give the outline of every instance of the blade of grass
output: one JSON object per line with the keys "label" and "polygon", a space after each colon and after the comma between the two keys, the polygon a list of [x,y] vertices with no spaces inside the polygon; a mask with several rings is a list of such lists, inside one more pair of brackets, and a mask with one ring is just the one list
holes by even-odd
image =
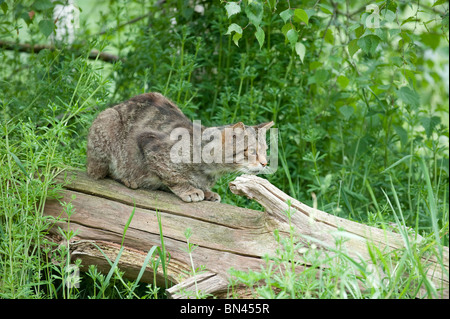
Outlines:
{"label": "blade of grass", "polygon": [[126,233],[129,226],[135,213],[136,205],[133,197],[134,207],[128,220],[126,224],[125,225],[122,239],[121,244],[122,247],[125,239],[125,237]]}
{"label": "blade of grass", "polygon": [[[165,281],[165,288],[167,289],[168,287],[168,283],[166,267],[166,251],[164,243],[164,235],[163,237],[162,227],[161,216],[158,210],[156,210],[156,212],[160,234],[161,247],[157,247],[158,253],[160,257]],[[171,261],[170,260],[170,255],[169,253],[169,259],[167,262]]]}
{"label": "blade of grass", "polygon": [[137,277],[129,293],[128,298],[131,298],[131,296],[134,291],[137,287],[139,282],[143,275],[146,269],[151,257],[153,256],[155,252],[158,247],[157,246],[153,246],[148,252],[143,264]]}

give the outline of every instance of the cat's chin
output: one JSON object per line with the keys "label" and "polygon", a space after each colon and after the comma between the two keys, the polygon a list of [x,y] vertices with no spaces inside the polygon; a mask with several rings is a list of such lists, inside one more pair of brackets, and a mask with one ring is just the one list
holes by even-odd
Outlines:
{"label": "cat's chin", "polygon": [[245,174],[256,175],[262,173],[264,170],[264,168],[254,167],[246,167],[242,169],[241,168],[241,172],[243,172]]}

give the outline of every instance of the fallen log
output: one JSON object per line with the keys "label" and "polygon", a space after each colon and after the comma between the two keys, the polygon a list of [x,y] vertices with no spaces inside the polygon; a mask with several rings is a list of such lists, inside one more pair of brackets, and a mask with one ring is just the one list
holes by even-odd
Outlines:
{"label": "fallen log", "polygon": [[[286,235],[292,225],[302,238],[310,238],[325,251],[332,251],[338,234],[351,234],[345,241],[346,250],[353,257],[370,261],[370,256],[367,249],[369,243],[386,252],[404,247],[403,237],[399,234],[364,225],[331,215],[308,206],[290,197],[264,179],[255,176],[243,175],[230,183],[230,189],[233,193],[246,196],[259,202],[267,211],[263,212],[212,202],[185,203],[172,194],[160,191],[132,190],[110,179],[92,180],[84,171],[73,171],[60,175],[57,179],[65,184],[61,200],[47,200],[44,211],[46,215],[65,218],[61,202],[71,202],[76,211],[70,218],[70,224],[63,220],[56,221],[57,226],[79,232],[70,244],[71,260],[80,259],[84,268],[92,264],[97,265],[98,271],[109,272],[110,265],[103,255],[114,261],[123,243],[124,248],[118,266],[126,278],[136,279],[148,252],[154,246],[161,246],[160,232],[157,215],[161,217],[162,230],[165,249],[170,255],[165,278],[160,266],[155,273],[151,265],[147,266],[141,281],[152,283],[156,277],[156,285],[163,286],[167,280],[170,287],[166,291],[170,298],[194,297],[196,291],[220,297],[230,296],[228,289],[229,275],[228,270],[232,267],[238,270],[259,270],[265,263],[263,256],[267,254],[274,256],[278,245],[272,233],[277,229]],[[429,265],[427,275],[437,288],[443,298],[449,297],[448,269],[448,247],[443,248],[445,271],[433,256],[426,261]],[[193,232],[189,242],[198,246],[192,253],[194,268],[202,266],[207,271],[198,273],[193,277],[191,258],[188,253],[185,232],[188,227]],[[48,231],[54,242],[63,241],[58,236],[57,227],[53,227]],[[248,291],[238,286],[238,295],[249,298]],[[134,214],[124,237],[124,230],[132,213]],[[306,263],[297,267],[298,272],[310,266]],[[292,212],[290,220],[285,213],[288,209]]]}

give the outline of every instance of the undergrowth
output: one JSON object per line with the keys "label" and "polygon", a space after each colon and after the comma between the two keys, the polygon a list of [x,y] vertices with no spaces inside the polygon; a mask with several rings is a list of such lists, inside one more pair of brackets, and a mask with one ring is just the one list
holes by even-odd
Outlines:
{"label": "undergrowth", "polygon": [[[43,215],[45,200],[57,198],[62,185],[54,184],[54,176],[68,167],[84,168],[86,160],[86,136],[90,124],[100,110],[143,92],[159,91],[176,102],[189,118],[202,120],[204,125],[219,125],[241,121],[252,124],[273,120],[279,130],[279,168],[274,174],[264,177],[288,194],[312,206],[315,195],[319,209],[335,215],[381,228],[391,228],[404,234],[410,229],[425,239],[419,244],[405,239],[405,250],[389,254],[373,250],[372,269],[366,262],[352,259],[341,249],[344,239],[337,240],[335,255],[323,256],[313,243],[307,245],[294,234],[287,238],[275,233],[280,246],[277,256],[267,256],[267,267],[258,272],[232,271],[234,283],[259,283],[254,290],[254,296],[302,298],[411,298],[420,296],[418,286],[423,283],[428,297],[438,297],[440,289],[429,284],[423,274],[427,266],[420,257],[432,253],[442,264],[442,246],[448,246],[448,182],[448,79],[441,70],[448,68],[448,5],[414,4],[404,1],[381,1],[376,4],[384,11],[379,29],[369,28],[364,22],[369,14],[361,1],[277,1],[277,8],[264,9],[259,26],[265,33],[263,45],[255,35],[255,16],[248,20],[247,1],[239,2],[243,13],[229,16],[224,4],[214,1],[164,1],[116,1],[78,2],[82,10],[74,44],[52,38],[52,3],[48,1],[0,1],[0,39],[17,43],[16,50],[0,50],[0,298],[162,298],[165,294],[156,287],[126,280],[115,266],[110,274],[102,274],[92,265],[82,273],[78,285],[66,286],[71,273],[67,264],[68,246],[56,247],[45,239],[46,230],[56,221]],[[261,210],[259,204],[230,193],[228,185],[235,175],[222,177],[214,189],[226,203]],[[117,54],[120,59],[112,65],[89,55],[93,49]],[[55,48],[26,53],[19,50],[22,43],[35,44],[51,43]],[[293,27],[306,50],[301,58],[291,46],[293,37],[286,35]],[[236,47],[232,35],[226,34],[232,22],[242,26],[243,33]],[[325,258],[329,268],[308,267],[300,274],[291,271],[292,264],[316,265]],[[156,268],[163,267],[155,256],[165,254],[164,247],[153,248],[147,259]],[[304,9],[308,23],[291,15],[298,8]],[[376,41],[376,46],[365,45],[365,36]],[[64,203],[65,212],[77,214],[68,203]],[[256,1],[254,5],[272,5],[274,1]],[[195,246],[189,242],[187,253],[191,254]],[[193,258],[193,274],[199,268]],[[62,233],[69,239],[74,233]],[[362,47],[355,52],[355,42]]]}

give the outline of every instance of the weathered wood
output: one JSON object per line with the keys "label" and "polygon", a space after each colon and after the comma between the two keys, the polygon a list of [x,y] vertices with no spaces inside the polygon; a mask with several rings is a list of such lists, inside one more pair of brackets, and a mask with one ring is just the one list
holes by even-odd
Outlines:
{"label": "weathered wood", "polygon": [[[264,263],[262,257],[266,254],[274,255],[277,245],[272,233],[277,228],[283,233],[289,232],[289,224],[284,211],[290,208],[285,201],[291,200],[291,210],[295,210],[291,222],[299,233],[316,240],[323,248],[334,247],[336,235],[342,234],[338,227],[353,235],[345,244],[352,255],[369,259],[367,251],[367,240],[382,249],[395,249],[403,247],[402,236],[339,218],[307,206],[285,194],[265,180],[255,176],[244,175],[229,184],[232,192],[257,200],[266,208],[266,213],[213,202],[185,203],[172,194],[160,191],[132,190],[110,179],[97,181],[90,178],[82,171],[72,171],[58,177],[59,181],[66,180],[66,185],[60,200],[47,200],[44,214],[56,217],[67,218],[59,201],[72,203],[76,211],[70,218],[70,229],[78,230],[77,237],[70,243],[72,260],[81,259],[84,267],[94,263],[103,272],[109,271],[109,264],[97,247],[111,260],[115,259],[120,248],[125,226],[135,207],[135,211],[124,240],[124,249],[118,265],[128,278],[135,279],[143,264],[148,251],[154,246],[161,246],[157,212],[161,217],[165,248],[171,256],[167,271],[169,281],[172,288],[168,289],[169,296],[176,298],[195,295],[195,281],[200,292],[227,297],[228,270],[232,267],[239,270],[259,270]],[[437,286],[443,288],[443,296],[448,298],[448,280],[435,260],[430,259],[434,267],[429,276]],[[184,232],[189,227],[192,231],[190,242],[199,246],[191,253],[195,267],[204,266],[207,272],[201,273],[194,279],[190,278],[191,264]],[[154,274],[152,267],[148,265],[141,281],[152,282]],[[164,277],[160,266],[156,274],[156,285],[164,286]],[[448,273],[448,249],[444,249],[445,263]],[[55,225],[65,229],[69,223],[58,221]],[[57,237],[57,227],[51,227],[50,234]],[[298,266],[299,272],[309,265]]]}
{"label": "weathered wood", "polygon": [[166,290],[168,297],[174,299],[179,299],[188,297],[191,298],[197,298],[196,292],[198,292],[199,296],[212,295],[222,294],[227,292],[228,282],[224,278],[220,276],[215,273],[207,271],[191,277],[188,279]]}
{"label": "weathered wood", "polygon": [[[135,278],[141,267],[148,251],[154,246],[161,246],[159,229],[156,214],[157,210],[161,216],[165,247],[172,257],[168,266],[168,274],[171,285],[179,284],[188,278],[191,269],[189,256],[186,251],[187,245],[184,233],[187,228],[191,228],[192,232],[191,242],[198,246],[192,254],[195,267],[205,266],[207,270],[216,274],[226,282],[228,277],[227,271],[232,267],[242,270],[252,269],[258,270],[263,263],[261,257],[267,253],[274,254],[276,246],[273,240],[273,229],[267,221],[265,213],[224,204],[203,201],[198,203],[185,203],[172,194],[160,191],[134,190],[127,188],[121,184],[109,179],[98,181],[91,179],[83,171],[68,172],[66,178],[61,175],[57,178],[60,182],[65,179],[67,184],[60,200],[47,200],[44,214],[67,219],[60,202],[71,202],[76,212],[70,217],[70,228],[79,232],[71,245],[72,259],[82,259],[82,265],[86,267],[91,263],[99,265],[105,272],[109,270],[109,264],[94,245],[110,253],[109,260],[114,260],[119,250],[125,226],[135,206],[135,213],[127,231],[124,242],[125,250],[118,265],[127,278]],[[49,230],[52,236],[58,236],[57,227],[67,228],[67,222],[61,221]],[[153,270],[148,265],[143,280],[151,283],[153,276]],[[157,284],[163,283],[163,274],[160,266],[157,275]]]}
{"label": "weathered wood", "polygon": [[[386,254],[405,247],[404,239],[401,234],[395,233],[372,227],[338,217],[308,206],[282,192],[268,181],[256,176],[248,175],[242,175],[230,184],[230,189],[233,193],[246,196],[257,201],[264,207],[269,216],[276,220],[283,220],[286,224],[289,218],[283,213],[290,209],[292,213],[291,222],[295,227],[299,234],[313,239],[315,243],[320,243],[324,250],[335,248],[336,240],[340,237],[345,240],[344,247],[346,253],[357,260],[363,260],[370,263],[370,257],[367,245],[375,246]],[[448,276],[449,264],[449,247],[443,247],[443,258],[444,270],[435,256],[426,256],[422,258],[423,263],[427,265],[427,276],[434,284],[443,298],[449,298],[449,280]],[[421,236],[417,235],[417,240],[421,241]],[[411,235],[409,241],[415,240]]]}

